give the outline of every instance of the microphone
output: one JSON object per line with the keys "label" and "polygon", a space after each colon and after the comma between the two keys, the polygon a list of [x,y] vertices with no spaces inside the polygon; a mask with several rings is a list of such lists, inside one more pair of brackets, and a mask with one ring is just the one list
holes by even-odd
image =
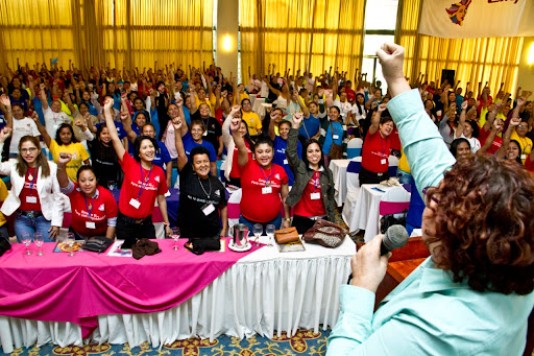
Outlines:
{"label": "microphone", "polygon": [[[409,237],[407,231],[405,227],[399,224],[395,224],[388,228],[382,241],[380,250],[381,256],[385,255],[394,249],[402,247],[408,242]],[[347,284],[350,284],[353,276],[351,272],[347,281]]]}
{"label": "microphone", "polygon": [[380,251],[381,255],[385,255],[394,249],[402,247],[408,242],[409,237],[407,231],[405,227],[399,224],[396,224],[389,227],[386,232],[384,237],[381,243],[381,247]]}

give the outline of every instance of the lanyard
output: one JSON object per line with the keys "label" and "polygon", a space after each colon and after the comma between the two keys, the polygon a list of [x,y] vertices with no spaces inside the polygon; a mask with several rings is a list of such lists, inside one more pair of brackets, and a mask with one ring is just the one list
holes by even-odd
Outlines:
{"label": "lanyard", "polygon": [[[147,175],[145,176],[138,193],[138,199],[139,199],[143,191],[146,187],[148,183],[152,170],[152,165]],[[143,177],[143,168],[141,164],[140,165],[140,176]]]}
{"label": "lanyard", "polygon": [[265,181],[265,187],[269,187],[270,186],[270,182],[272,174],[272,165],[270,171],[269,175],[268,177],[265,173],[265,169],[262,167],[260,167],[261,170],[263,174]]}
{"label": "lanyard", "polygon": [[[30,171],[30,169],[29,167],[26,175],[26,179],[31,187],[29,187],[30,191],[33,190],[34,182],[36,178],[37,177],[33,176],[37,174],[36,170],[33,170],[33,175]],[[31,176],[31,180],[30,178]]]}
{"label": "lanyard", "polygon": [[90,219],[91,217],[92,211],[94,207],[94,197],[91,198],[91,202],[89,205],[88,200],[84,193],[84,199],[86,208],[88,212]]}
{"label": "lanyard", "polygon": [[200,186],[202,190],[206,196],[207,199],[210,199],[211,194],[212,190],[212,187],[210,178],[208,176],[208,185],[209,189],[208,193],[205,189],[199,176],[197,174],[197,178]]}
{"label": "lanyard", "polygon": [[314,187],[314,193],[316,192],[320,185],[320,172],[316,171],[314,171],[314,173],[312,177],[312,179]]}

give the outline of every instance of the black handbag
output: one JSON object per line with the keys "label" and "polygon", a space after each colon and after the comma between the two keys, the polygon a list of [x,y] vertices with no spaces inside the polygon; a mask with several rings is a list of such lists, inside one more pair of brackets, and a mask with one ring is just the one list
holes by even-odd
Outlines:
{"label": "black handbag", "polygon": [[399,225],[406,226],[406,216],[407,212],[402,212],[404,213],[399,213],[386,215],[381,217],[380,220],[380,232],[381,234],[385,234],[388,228],[393,225]]}
{"label": "black handbag", "polygon": [[[216,251],[220,250],[221,246],[219,237],[215,239],[213,238],[200,238],[196,239],[190,239],[188,243],[185,247],[193,253],[197,255],[200,255],[207,251]],[[186,246],[190,243],[190,247]]]}
{"label": "black handbag", "polygon": [[6,252],[11,249],[11,245],[8,239],[0,237],[0,256],[1,256]]}
{"label": "black handbag", "polygon": [[113,240],[108,238],[104,236],[93,236],[86,241],[83,246],[83,250],[100,253],[106,251],[113,242]]}

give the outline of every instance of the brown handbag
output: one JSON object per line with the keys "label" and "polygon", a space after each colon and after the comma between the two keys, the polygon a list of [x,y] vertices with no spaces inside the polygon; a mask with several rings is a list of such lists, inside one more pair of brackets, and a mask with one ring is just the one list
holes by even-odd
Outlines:
{"label": "brown handbag", "polygon": [[303,240],[306,242],[319,244],[326,247],[333,248],[337,247],[342,244],[344,238],[347,232],[344,228],[336,224],[326,220],[322,219],[318,219],[313,226],[302,235]]}
{"label": "brown handbag", "polygon": [[299,241],[299,235],[297,231],[296,227],[290,227],[288,228],[280,229],[275,231],[275,239],[278,244],[285,244],[293,242]]}

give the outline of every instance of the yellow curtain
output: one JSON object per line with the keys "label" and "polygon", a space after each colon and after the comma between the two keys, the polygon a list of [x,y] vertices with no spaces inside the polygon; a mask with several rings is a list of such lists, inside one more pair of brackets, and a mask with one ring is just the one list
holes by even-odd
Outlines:
{"label": "yellow curtain", "polygon": [[361,65],[363,45],[363,27],[365,7],[365,0],[343,0],[337,1],[315,0],[240,0],[240,27],[241,59],[243,75],[245,78],[249,65],[252,73],[265,74],[269,64],[274,64],[280,73],[290,68],[293,74],[297,69],[308,70],[317,75],[331,67],[353,73]]}
{"label": "yellow curtain", "polygon": [[1,69],[5,70],[5,62],[9,64],[11,68],[15,69],[17,58],[19,58],[21,66],[28,62],[32,68],[35,63],[46,63],[49,67],[51,58],[58,58],[60,65],[66,68],[69,60],[75,60],[72,29],[71,0],[50,0],[46,1],[24,0],[0,0],[0,37]]}
{"label": "yellow curtain", "polygon": [[510,37],[463,39],[444,39],[417,34],[419,16],[422,0],[400,0],[399,5],[398,23],[396,35],[396,41],[406,49],[406,58],[404,68],[406,75],[413,79],[417,78],[420,72],[427,75],[427,80],[440,82],[442,69],[448,69],[455,70],[455,79],[461,81],[460,86],[465,89],[467,82],[471,82],[471,89],[476,93],[479,81],[483,87],[487,81],[492,91],[498,90],[502,81],[504,85],[503,90],[514,94],[523,43],[523,37]]}
{"label": "yellow curtain", "polygon": [[21,64],[50,63],[51,58],[58,58],[60,65],[66,68],[69,60],[74,61],[79,68],[108,65],[115,68],[152,67],[157,63],[159,68],[172,63],[186,68],[190,65],[199,67],[203,62],[210,64],[213,59],[213,0],[45,0],[41,1],[29,0],[0,0],[0,57],[2,69],[7,61],[13,68],[16,64],[16,59],[20,58]]}

